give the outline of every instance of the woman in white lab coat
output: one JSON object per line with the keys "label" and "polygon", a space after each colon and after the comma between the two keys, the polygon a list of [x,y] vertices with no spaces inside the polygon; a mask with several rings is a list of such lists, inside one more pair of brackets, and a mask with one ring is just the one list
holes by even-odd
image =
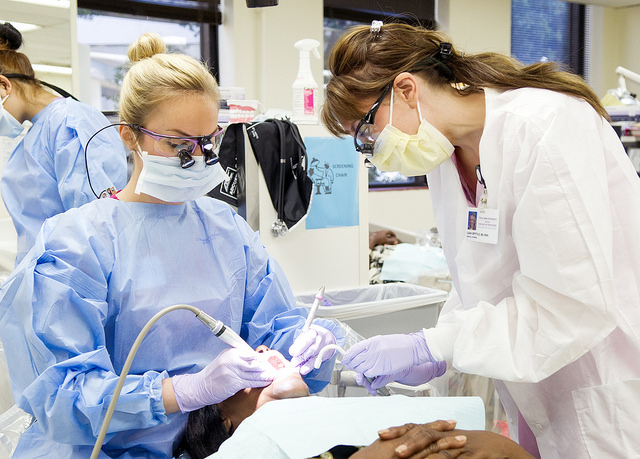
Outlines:
{"label": "woman in white lab coat", "polygon": [[[372,27],[358,26],[342,36],[332,51],[328,61],[333,76],[327,87],[323,120],[334,135],[354,135],[356,146],[379,169],[413,175],[427,174],[437,224],[455,288],[435,327],[411,334],[374,337],[352,347],[344,357],[343,364],[374,380],[366,385],[372,390],[392,380],[409,383],[424,382],[443,373],[446,362],[460,371],[495,378],[513,427],[512,434],[532,453],[546,458],[629,457],[640,450],[634,414],[640,407],[640,181],[594,92],[578,77],[558,70],[553,62],[523,66],[507,56],[491,53],[464,55],[455,49],[443,34],[400,24],[373,23]],[[469,214],[477,211],[476,230],[468,228]]]}

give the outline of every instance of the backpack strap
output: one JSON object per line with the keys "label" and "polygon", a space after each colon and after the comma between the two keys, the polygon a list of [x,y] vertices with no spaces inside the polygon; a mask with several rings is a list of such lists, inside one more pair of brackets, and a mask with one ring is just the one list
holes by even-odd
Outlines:
{"label": "backpack strap", "polygon": [[284,204],[286,164],[285,135],[284,121],[280,120],[274,120],[278,130],[280,149],[279,168],[278,203],[277,216],[278,216],[277,220],[274,224],[272,229],[274,237],[285,234],[287,230],[287,226],[284,222]]}

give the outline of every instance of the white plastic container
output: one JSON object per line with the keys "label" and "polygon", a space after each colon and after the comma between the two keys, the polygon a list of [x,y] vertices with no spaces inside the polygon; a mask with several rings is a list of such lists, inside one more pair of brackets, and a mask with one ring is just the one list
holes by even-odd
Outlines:
{"label": "white plastic container", "polygon": [[227,102],[229,110],[229,123],[236,123],[251,122],[259,114],[264,113],[264,106],[259,100],[235,100],[229,99]]}
{"label": "white plastic container", "polygon": [[310,60],[310,53],[313,52],[316,58],[321,58],[318,49],[320,44],[317,40],[311,39],[303,39],[296,42],[294,46],[299,50],[299,67],[297,77],[292,85],[293,105],[293,111],[292,122],[299,124],[318,124],[318,111],[320,102],[318,85],[315,80],[311,71]]}
{"label": "white plastic container", "polygon": [[[325,292],[323,300],[317,311],[316,317],[334,318],[346,323],[365,338],[381,334],[400,333],[409,333],[434,326],[437,321],[439,310],[448,297],[448,292],[418,285],[403,283],[388,283],[338,291],[331,291]],[[315,297],[315,293],[296,296],[297,305],[310,308]]]}

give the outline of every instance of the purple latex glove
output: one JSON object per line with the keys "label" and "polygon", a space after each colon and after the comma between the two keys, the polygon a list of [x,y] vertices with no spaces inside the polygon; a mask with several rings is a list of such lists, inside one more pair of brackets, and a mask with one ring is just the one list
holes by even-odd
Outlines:
{"label": "purple latex glove", "polygon": [[370,378],[391,375],[421,364],[429,362],[435,363],[422,332],[407,334],[378,335],[362,341],[350,347],[342,358],[342,362],[344,366]]}
{"label": "purple latex glove", "polygon": [[171,378],[177,403],[180,409],[184,413],[196,410],[205,406],[218,403],[225,400],[245,388],[265,387],[271,383],[275,374],[274,368],[264,359],[260,359],[258,353],[232,348],[222,352],[200,372],[193,374],[176,375]]}
{"label": "purple latex glove", "polygon": [[[330,344],[336,344],[335,336],[326,328],[311,324],[309,329],[301,333],[290,347],[289,352],[292,357],[291,362],[294,367],[299,367],[299,371],[302,376],[307,374],[314,369],[314,363],[317,356],[324,347]],[[329,359],[335,354],[335,350],[327,353],[323,356],[323,362]]]}
{"label": "purple latex glove", "polygon": [[394,374],[376,377],[370,382],[366,380],[362,374],[356,373],[356,383],[364,386],[371,395],[378,395],[376,390],[392,382],[397,382],[411,386],[416,386],[430,381],[435,378],[443,375],[447,369],[446,361],[438,361],[437,363],[429,362],[406,369]]}

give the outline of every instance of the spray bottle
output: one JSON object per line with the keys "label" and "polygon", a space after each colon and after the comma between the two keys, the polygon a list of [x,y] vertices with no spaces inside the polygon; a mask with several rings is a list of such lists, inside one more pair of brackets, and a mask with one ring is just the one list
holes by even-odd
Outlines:
{"label": "spray bottle", "polygon": [[312,75],[310,63],[310,53],[312,50],[317,59],[321,57],[317,48],[321,45],[317,40],[311,39],[303,39],[296,42],[294,46],[299,50],[299,67],[297,76],[292,86],[293,98],[293,122],[300,124],[318,124],[318,111],[320,102],[318,92],[318,86]]}

